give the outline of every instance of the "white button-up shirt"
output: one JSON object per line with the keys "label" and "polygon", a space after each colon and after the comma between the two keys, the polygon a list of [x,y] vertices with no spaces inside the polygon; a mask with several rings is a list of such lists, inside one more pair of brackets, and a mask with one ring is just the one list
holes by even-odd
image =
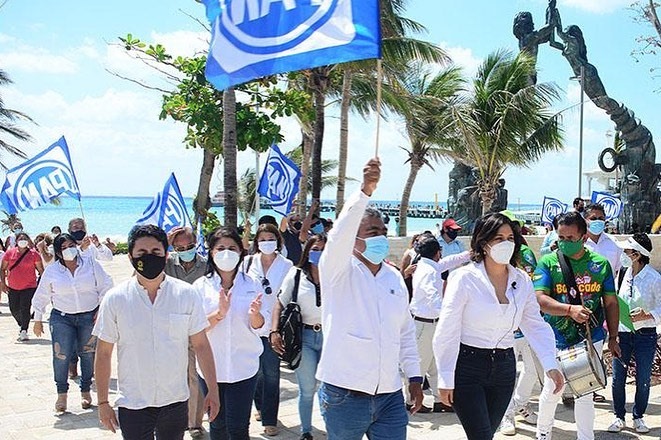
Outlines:
{"label": "white button-up shirt", "polygon": [[522,270],[509,266],[508,283],[506,294],[509,304],[500,304],[482,263],[473,263],[452,272],[449,277],[439,321],[436,328],[433,343],[439,377],[438,386],[445,389],[454,389],[455,368],[461,343],[474,347],[488,349],[501,349],[514,347],[514,330],[520,328],[538,357],[545,371],[557,368],[555,340],[553,330],[541,317],[539,307],[530,277]]}
{"label": "white button-up shirt", "polygon": [[113,285],[113,281],[100,264],[92,258],[79,256],[77,258],[78,266],[72,274],[68,268],[56,261],[46,267],[44,271],[32,301],[32,308],[35,314],[35,321],[42,321],[46,310],[49,305],[61,312],[72,314],[92,311],[99,306],[104,295]]}
{"label": "white button-up shirt", "polygon": [[92,243],[83,251],[79,246],[80,253],[85,256],[92,256],[96,259],[100,261],[113,261],[113,256],[112,252],[105,244],[101,243],[98,247]]}
{"label": "white button-up shirt", "polygon": [[417,317],[428,319],[435,319],[439,317],[442,303],[443,281],[441,277],[442,272],[452,269],[469,261],[471,256],[469,252],[462,253],[443,258],[438,262],[424,257],[420,259],[412,278],[413,292],[410,307],[411,314]]}
{"label": "white button-up shirt", "polygon": [[372,394],[390,393],[401,389],[402,385],[399,372],[400,366],[407,377],[420,376],[419,358],[415,337],[415,326],[408,309],[408,291],[398,270],[382,262],[376,276],[359,260],[353,256],[354,241],[370,197],[361,192],[351,195],[328,235],[328,241],[322,254],[319,267],[322,293],[322,326],[324,334],[322,353],[316,376],[321,381],[340,387]]}
{"label": "white button-up shirt", "polygon": [[[630,310],[637,308],[641,308],[647,313],[652,315],[653,319],[644,320],[633,323],[636,330],[645,327],[655,327],[661,323],[661,275],[647,263],[637,275],[633,276],[632,268],[628,268],[620,286],[618,295],[622,301],[629,305]],[[620,323],[619,328],[619,332],[630,332],[630,330]]]}
{"label": "white button-up shirt", "polygon": [[[261,286],[252,278],[241,272],[237,272],[231,291],[231,303],[227,315],[206,333],[213,352],[216,370],[216,378],[219,383],[233,383],[253,377],[259,369],[259,358],[263,350],[263,345],[259,336],[259,330],[251,327],[248,313],[250,304],[261,291]],[[197,280],[193,286],[203,297],[205,315],[208,315],[218,310],[221,279],[215,272],[211,278],[205,276]],[[198,372],[203,375],[198,364]]]}
{"label": "white button-up shirt", "polygon": [[[260,285],[259,291],[264,293],[262,297],[262,305],[261,312],[265,319],[265,325],[257,332],[262,336],[267,337],[271,328],[272,312],[276,302],[283,280],[293,265],[291,261],[278,253],[275,259],[269,268],[268,273],[265,274],[261,260],[261,253],[244,258],[243,271],[258,282]],[[272,294],[265,294],[266,287],[264,279],[268,280],[268,285],[271,289]],[[248,260],[252,260],[248,268]]]}
{"label": "white button-up shirt", "polygon": [[189,283],[166,276],[160,286],[153,305],[150,300],[147,292],[133,277],[110,290],[103,299],[93,332],[100,340],[117,345],[118,373],[118,394],[117,405],[129,409],[142,409],[148,407],[161,407],[188,399],[188,355],[189,337],[202,331],[209,325],[202,307],[202,299]]}
{"label": "white button-up shirt", "polygon": [[442,235],[437,238],[442,250],[441,255],[443,257],[447,257],[451,255],[455,255],[464,252],[463,244],[459,240],[455,239],[449,242],[446,242]]}
{"label": "white button-up shirt", "polygon": [[[297,299],[300,308],[302,319],[304,324],[313,325],[321,323],[321,306],[317,306],[316,299],[316,288],[313,282],[308,279],[304,272],[301,271]],[[296,274],[300,269],[293,267],[288,273],[283,282],[281,288],[280,293],[278,297],[283,307],[292,302]]]}
{"label": "white button-up shirt", "polygon": [[622,252],[622,249],[618,247],[609,234],[601,233],[596,244],[589,236],[585,243],[585,247],[594,252],[601,255],[607,259],[611,265],[613,276],[616,277],[621,265],[620,256]]}

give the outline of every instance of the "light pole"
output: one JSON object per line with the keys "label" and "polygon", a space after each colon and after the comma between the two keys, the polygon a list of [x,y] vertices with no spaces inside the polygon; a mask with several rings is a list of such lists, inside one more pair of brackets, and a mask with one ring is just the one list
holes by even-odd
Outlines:
{"label": "light pole", "polygon": [[578,178],[578,196],[582,198],[582,179],[583,157],[583,138],[584,116],[584,66],[580,66],[580,74],[578,78],[574,77],[570,79],[578,79],[580,83],[580,112],[579,135],[579,155]]}

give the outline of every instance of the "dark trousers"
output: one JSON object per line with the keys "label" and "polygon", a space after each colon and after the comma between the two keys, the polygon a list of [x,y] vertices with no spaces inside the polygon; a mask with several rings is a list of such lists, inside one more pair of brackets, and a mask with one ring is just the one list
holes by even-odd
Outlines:
{"label": "dark trousers", "polygon": [[161,407],[149,407],[137,410],[128,409],[120,407],[118,411],[119,422],[121,429],[123,439],[128,440],[153,440],[155,434],[157,440],[182,440],[187,427],[188,409],[186,400]]}
{"label": "dark trousers", "polygon": [[262,426],[277,426],[280,392],[280,359],[271,347],[267,337],[261,337],[264,349],[260,357],[260,364],[257,376],[257,383],[254,401],[256,409],[261,412]]}
{"label": "dark trousers", "polygon": [[[217,416],[210,424],[210,440],[249,440],[249,428],[251,411],[257,380],[257,375],[245,380],[233,383],[217,383],[220,401],[220,411]],[[200,384],[205,395],[208,393],[208,385],[204,380],[200,378]]]}
{"label": "dark trousers", "polygon": [[8,289],[9,307],[12,315],[16,321],[20,328],[20,330],[28,330],[31,317],[31,301],[37,288],[31,288],[27,289],[21,290]]}
{"label": "dark trousers", "polygon": [[505,349],[493,350],[476,348],[461,344],[455,372],[454,409],[460,421],[469,440],[490,440],[498,428],[508,406],[514,389],[516,376],[516,362],[513,349]]}

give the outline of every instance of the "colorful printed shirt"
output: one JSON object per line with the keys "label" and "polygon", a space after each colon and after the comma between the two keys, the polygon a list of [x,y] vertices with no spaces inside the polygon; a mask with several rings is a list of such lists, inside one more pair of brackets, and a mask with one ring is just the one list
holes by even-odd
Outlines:
{"label": "colorful printed shirt", "polygon": [[[603,323],[605,319],[604,309],[602,305],[602,296],[607,295],[616,295],[612,271],[607,259],[598,254],[590,251],[586,247],[584,256],[577,260],[570,259],[571,264],[579,291],[582,296],[585,306],[592,311],[597,322]],[[544,256],[540,260],[534,273],[533,282],[535,290],[544,292],[557,301],[566,304],[570,304],[568,289],[565,284],[559,263],[557,253],[553,252]],[[578,325],[571,317],[545,314],[544,318],[553,328],[556,338],[556,346],[559,350],[573,345],[584,339],[584,325]],[[605,330],[601,324],[592,330],[592,341],[602,341],[605,337]]]}
{"label": "colorful printed shirt", "polygon": [[522,243],[519,255],[519,267],[523,269],[530,277],[532,279],[537,265],[537,261],[533,251],[526,245]]}

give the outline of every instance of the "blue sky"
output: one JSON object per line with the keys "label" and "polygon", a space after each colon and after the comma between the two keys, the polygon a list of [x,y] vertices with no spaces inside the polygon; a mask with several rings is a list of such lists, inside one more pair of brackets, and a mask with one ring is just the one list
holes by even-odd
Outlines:
{"label": "blue sky", "polygon": [[[184,126],[170,121],[158,121],[161,94],[111,76],[106,69],[133,77],[148,84],[168,87],[157,73],[129,57],[113,43],[129,32],[147,41],[161,42],[173,53],[186,55],[205,48],[207,37],[201,26],[179,10],[205,21],[203,7],[192,1],[154,0],[98,2],[81,1],[9,0],[0,11],[0,67],[9,73],[15,84],[0,90],[6,105],[28,113],[39,125],[25,125],[35,140],[22,146],[29,155],[34,154],[58,139],[63,133],[67,138],[83,195],[152,195],[160,189],[171,171],[175,172],[185,195],[195,194],[202,157],[200,150],[186,150],[183,144]],[[653,80],[650,68],[661,64],[661,58],[647,57],[637,62],[629,55],[638,46],[634,38],[650,30],[632,21],[632,12],[626,9],[632,0],[558,0],[563,25],[580,24],[586,38],[589,61],[596,66],[610,96],[628,105],[655,135],[661,132],[658,110],[661,96],[653,90],[661,88],[661,79]],[[525,9],[532,12],[537,27],[543,24],[546,0],[475,0],[470,2],[441,0],[411,0],[408,15],[426,26],[429,34],[419,36],[443,46],[457,63],[473,74],[483,57],[497,48],[517,49],[517,42],[510,31],[514,14]],[[578,168],[578,107],[564,113],[565,151],[548,155],[529,169],[510,169],[505,173],[511,206],[521,203],[540,203],[545,194],[569,200],[576,195]],[[399,199],[408,171],[403,164],[406,155],[399,147],[408,145],[401,121],[393,118],[383,125],[381,154],[385,176],[376,197],[380,199]],[[539,49],[539,81],[557,83],[565,100],[557,105],[559,110],[579,102],[579,84],[568,79],[573,73],[560,52],[547,46]],[[613,125],[601,111],[589,103],[585,110],[584,170],[596,169],[596,156],[607,143],[606,133]],[[360,177],[362,166],[373,153],[375,121],[351,118],[349,176]],[[413,192],[413,200],[447,199],[449,163],[442,163],[420,173]],[[327,158],[336,158],[339,133],[338,109],[329,109],[323,155]],[[287,151],[300,141],[296,120],[281,120],[286,139],[281,148]],[[240,153],[240,167],[254,166],[254,155]],[[212,183],[212,190],[219,189],[223,177],[217,170]],[[327,191],[323,197],[334,198],[334,191]],[[8,158],[10,165],[19,162]],[[583,191],[587,196],[587,179]]]}

